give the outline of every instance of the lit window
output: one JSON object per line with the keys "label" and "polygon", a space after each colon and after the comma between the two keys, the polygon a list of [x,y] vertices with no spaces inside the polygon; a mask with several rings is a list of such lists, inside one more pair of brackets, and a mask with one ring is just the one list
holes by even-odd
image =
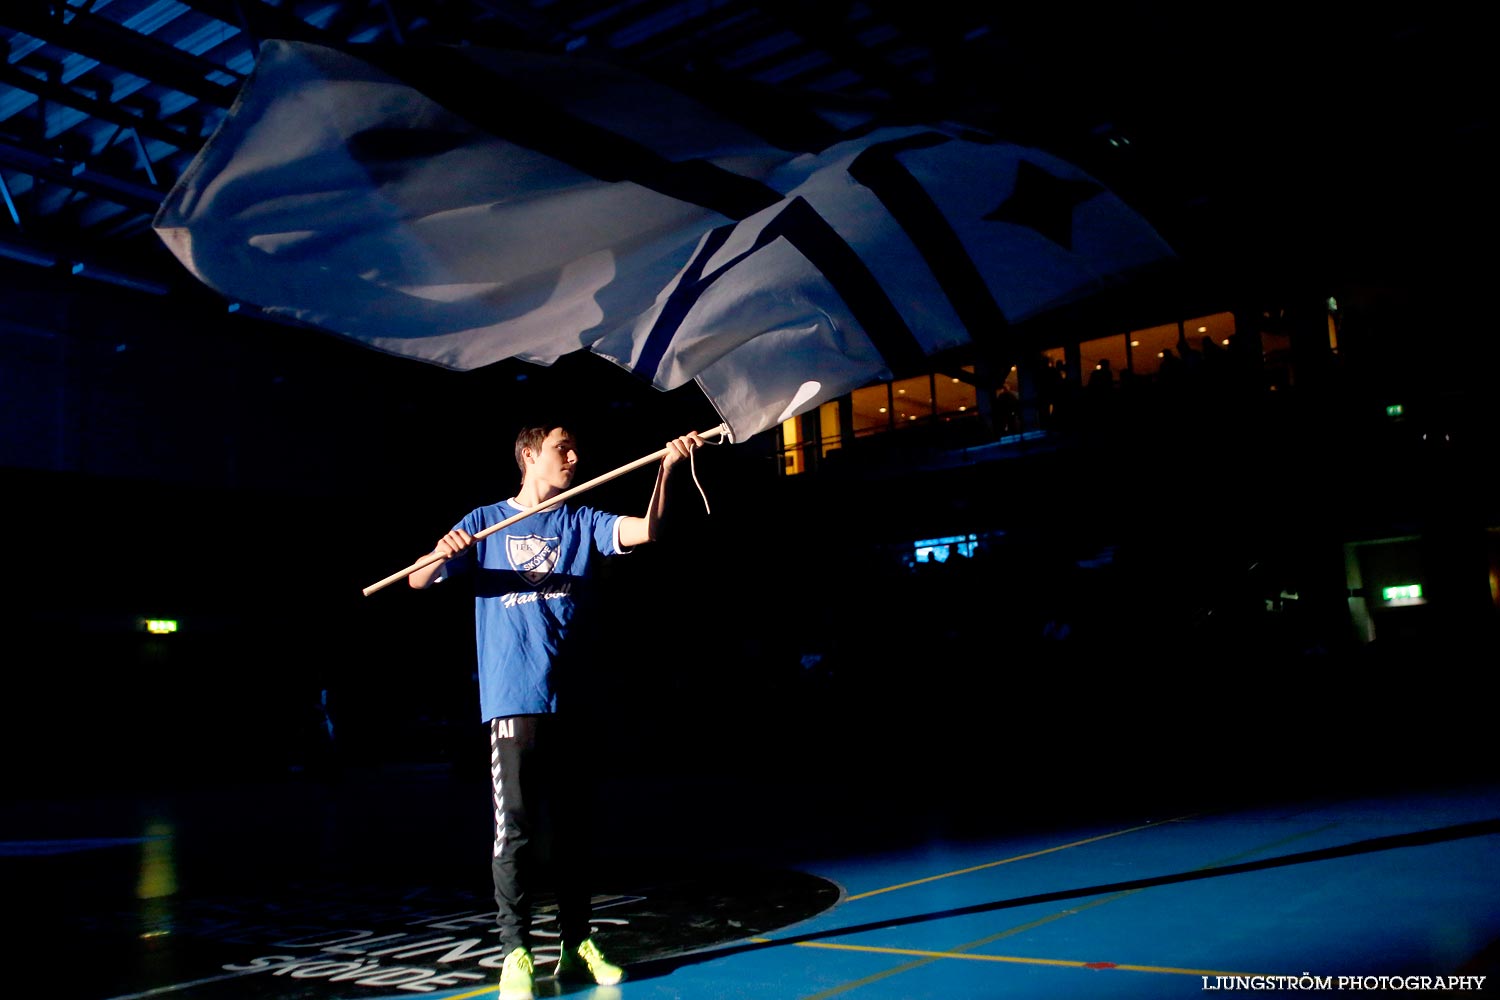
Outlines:
{"label": "lit window", "polygon": [[917,563],[936,562],[945,562],[955,553],[961,557],[969,557],[973,555],[977,544],[977,534],[970,534],[921,540],[913,542],[913,557]]}

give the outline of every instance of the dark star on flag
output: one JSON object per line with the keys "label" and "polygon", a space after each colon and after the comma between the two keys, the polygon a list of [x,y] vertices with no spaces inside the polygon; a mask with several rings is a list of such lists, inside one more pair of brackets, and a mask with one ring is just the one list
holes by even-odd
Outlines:
{"label": "dark star on flag", "polygon": [[1009,197],[996,208],[982,217],[987,221],[1004,221],[1032,229],[1051,241],[1071,251],[1074,208],[1105,190],[1099,185],[1090,181],[1061,179],[1029,161],[1023,160],[1018,164],[1014,189]]}

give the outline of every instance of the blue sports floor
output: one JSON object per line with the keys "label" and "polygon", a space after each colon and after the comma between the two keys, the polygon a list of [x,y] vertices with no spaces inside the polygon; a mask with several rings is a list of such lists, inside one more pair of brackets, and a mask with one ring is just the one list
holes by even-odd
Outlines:
{"label": "blue sports floor", "polygon": [[[631,997],[860,998],[1053,997],[1161,998],[1284,984],[1289,994],[1331,977],[1329,993],[1385,986],[1392,992],[1418,992],[1424,976],[1467,976],[1471,987],[1495,969],[1500,934],[1500,799],[1493,787],[1448,792],[1295,804],[1202,814],[1155,817],[1134,825],[1083,825],[1034,834],[885,854],[814,861],[809,867],[845,890],[837,907],[813,919],[699,961],[621,992]],[[1295,986],[1269,978],[1308,976]]]}
{"label": "blue sports floor", "polygon": [[[1107,809],[1033,810],[1024,828],[1002,812],[923,830],[868,796],[838,800],[820,815],[811,802],[786,802],[783,810],[721,808],[742,794],[729,786],[629,788],[683,806],[670,832],[601,828],[620,854],[648,854],[644,869],[604,865],[596,916],[600,938],[630,972],[621,987],[582,988],[540,979],[537,996],[770,1000],[774,998],[1162,998],[1213,995],[1480,995],[1500,992],[1500,786],[1481,784],[1300,796],[1187,810],[1130,809],[1131,795],[1115,796]],[[482,827],[486,806],[442,769],[407,767],[347,774],[330,784],[305,778],[166,792],[15,796],[7,801],[3,855],[11,927],[8,998],[463,998],[493,995],[495,981]]]}

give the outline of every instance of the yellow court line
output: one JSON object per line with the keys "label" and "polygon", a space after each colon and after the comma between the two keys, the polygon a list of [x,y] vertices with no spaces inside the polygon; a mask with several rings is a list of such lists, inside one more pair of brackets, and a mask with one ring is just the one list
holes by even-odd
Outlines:
{"label": "yellow court line", "polygon": [[880,894],[987,869],[1060,851],[1191,818],[1195,814],[1188,814],[1167,820],[1154,822],[1032,852],[963,869],[935,875],[846,897],[844,903]]}
{"label": "yellow court line", "polygon": [[[1083,905],[1054,913],[969,943],[956,946],[944,955],[965,953],[988,944],[1023,933],[1044,925],[1112,901],[1129,893],[1121,893],[1099,899]],[[824,1000],[885,979],[932,964],[937,958],[924,957],[919,960],[905,963],[815,994],[801,1000]]]}
{"label": "yellow court line", "polygon": [[[947,952],[929,952],[812,942],[793,942],[802,946],[817,946],[836,949],[874,951],[889,951],[895,954],[911,954],[917,959],[806,997],[801,1000],[825,1000],[884,979],[911,971],[945,958],[965,958],[973,960],[1025,962],[1044,965],[1078,965],[1064,960],[1027,960],[970,954],[972,950],[1108,903],[1143,892],[1143,887],[1111,894],[1074,907],[1067,908],[966,944],[959,945]],[[1317,833],[1338,824],[1328,824],[1309,831],[1304,831],[1202,866],[1198,870],[1207,870]],[[1181,974],[1216,975],[1251,975],[1244,973],[1233,973],[1202,970],[1182,970],[1171,967],[1157,967],[1113,963],[1106,967],[1126,970],[1174,972]],[[1096,968],[1106,968],[1096,963]]]}
{"label": "yellow court line", "polygon": [[926,950],[819,942],[799,942],[797,946],[835,950],[866,952],[937,959],[945,959],[1083,968],[1099,971],[1118,970],[1196,976],[1252,976],[1261,974],[1215,970],[1080,961],[1072,960],[935,951]]}

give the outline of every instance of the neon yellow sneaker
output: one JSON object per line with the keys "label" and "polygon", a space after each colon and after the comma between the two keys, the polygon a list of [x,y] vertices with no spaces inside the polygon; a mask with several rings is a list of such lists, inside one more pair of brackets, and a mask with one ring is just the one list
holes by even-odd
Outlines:
{"label": "neon yellow sneaker", "polygon": [[560,979],[581,979],[605,986],[619,984],[624,978],[624,969],[608,962],[592,938],[587,938],[575,948],[564,943],[555,974]]}
{"label": "neon yellow sneaker", "polygon": [[534,974],[534,963],[529,951],[524,948],[516,948],[506,956],[502,968],[498,992],[499,1000],[533,1000]]}

